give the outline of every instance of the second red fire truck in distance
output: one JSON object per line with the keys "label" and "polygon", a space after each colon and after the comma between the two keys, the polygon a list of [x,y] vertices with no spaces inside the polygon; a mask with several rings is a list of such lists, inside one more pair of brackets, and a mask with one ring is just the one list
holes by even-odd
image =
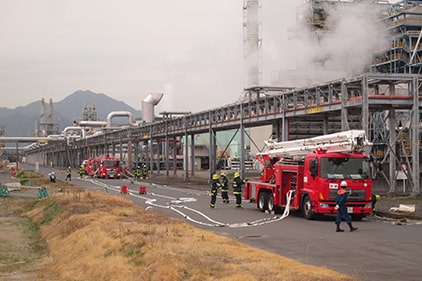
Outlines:
{"label": "second red fire truck in distance", "polygon": [[358,130],[349,131],[300,140],[281,142],[267,141],[267,151],[257,154],[257,158],[263,166],[263,170],[259,179],[247,181],[245,185],[245,199],[257,202],[257,208],[262,211],[276,211],[287,206],[292,209],[300,211],[306,219],[312,219],[319,215],[337,213],[335,199],[342,180],[347,181],[349,194],[347,203],[349,212],[354,220],[359,220],[372,213],[371,197],[372,193],[372,180],[370,170],[369,158],[365,154],[364,149],[372,145],[367,139],[364,131]]}
{"label": "second red fire truck in distance", "polygon": [[104,178],[108,178],[119,179],[121,175],[121,171],[120,162],[119,158],[114,157],[110,157],[107,155],[103,157],[95,157],[84,160],[82,164],[84,170],[86,174],[93,177]]}

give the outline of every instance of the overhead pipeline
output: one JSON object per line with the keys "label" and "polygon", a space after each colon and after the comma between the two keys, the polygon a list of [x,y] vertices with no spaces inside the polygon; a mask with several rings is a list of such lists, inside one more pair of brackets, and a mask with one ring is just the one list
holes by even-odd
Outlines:
{"label": "overhead pipeline", "polygon": [[116,111],[108,114],[107,119],[107,128],[111,128],[112,126],[112,119],[115,117],[123,117],[127,116],[128,118],[128,125],[131,126],[136,126],[135,119],[132,113],[127,111]]}

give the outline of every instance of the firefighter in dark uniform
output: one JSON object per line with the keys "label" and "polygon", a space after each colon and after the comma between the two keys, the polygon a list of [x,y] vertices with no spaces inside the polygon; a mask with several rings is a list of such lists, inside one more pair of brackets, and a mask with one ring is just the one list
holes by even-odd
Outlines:
{"label": "firefighter in dark uniform", "polygon": [[146,165],[144,163],[142,171],[142,178],[145,179],[147,178],[148,174],[148,169]]}
{"label": "firefighter in dark uniform", "polygon": [[71,181],[71,167],[69,166],[66,172],[66,176],[65,180],[67,181],[67,180]]}
{"label": "firefighter in dark uniform", "polygon": [[228,194],[229,188],[228,183],[228,179],[223,171],[222,173],[221,171],[220,176],[221,194],[222,199],[222,203],[224,204],[228,204],[229,202],[229,198]]}
{"label": "firefighter in dark uniform", "polygon": [[137,166],[137,168],[134,173],[135,177],[135,180],[139,180],[141,177],[141,167],[139,166]]}
{"label": "firefighter in dark uniform", "polygon": [[340,228],[340,224],[342,219],[343,218],[349,226],[351,232],[359,229],[352,226],[352,224],[351,219],[348,213],[346,201],[349,193],[346,189],[347,187],[347,183],[346,181],[342,181],[340,185],[341,187],[338,191],[336,197],[336,204],[335,208],[337,209],[337,215],[335,223],[336,223],[336,232],[344,232],[344,230]]}
{"label": "firefighter in dark uniform", "polygon": [[56,176],[54,172],[54,171],[50,173],[49,176],[51,182],[55,183],[56,181]]}
{"label": "firefighter in dark uniform", "polygon": [[218,189],[220,186],[218,174],[214,174],[212,178],[211,187],[211,195],[210,193],[211,197],[210,208],[214,209],[215,208],[215,204],[218,191]]}
{"label": "firefighter in dark uniform", "polygon": [[81,179],[83,178],[84,171],[83,166],[80,166],[79,170],[79,174]]}
{"label": "firefighter in dark uniform", "polygon": [[380,200],[381,196],[379,195],[372,194],[371,200],[372,202],[372,212],[375,212],[375,208],[376,202]]}
{"label": "firefighter in dark uniform", "polygon": [[243,209],[242,205],[241,207],[242,200],[241,195],[242,197],[242,186],[245,182],[245,180],[241,179],[240,174],[239,172],[236,172],[235,171],[232,185],[233,189],[233,193],[236,198],[236,208]]}

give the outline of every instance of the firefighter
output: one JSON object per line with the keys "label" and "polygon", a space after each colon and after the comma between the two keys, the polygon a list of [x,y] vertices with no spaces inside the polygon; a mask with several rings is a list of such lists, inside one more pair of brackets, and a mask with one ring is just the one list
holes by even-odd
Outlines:
{"label": "firefighter", "polygon": [[54,183],[56,182],[56,176],[53,170],[49,175],[50,181]]}
{"label": "firefighter", "polygon": [[222,203],[224,204],[228,204],[229,202],[228,189],[229,191],[228,180],[228,179],[223,171],[222,173],[221,171],[220,176],[221,194],[222,199]]}
{"label": "firefighter", "polygon": [[66,172],[66,176],[65,181],[69,180],[70,182],[71,180],[71,167],[69,166]]}
{"label": "firefighter", "polygon": [[343,218],[349,226],[351,232],[358,230],[358,228],[352,226],[351,218],[350,217],[347,210],[347,205],[346,203],[349,192],[346,190],[347,186],[347,182],[343,180],[340,185],[341,187],[338,191],[336,197],[336,204],[335,208],[337,209],[337,215],[335,223],[336,225],[336,232],[344,232],[344,230],[340,228],[340,224],[342,219]]}
{"label": "firefighter", "polygon": [[381,196],[379,195],[372,194],[371,200],[372,202],[372,212],[375,212],[375,206],[376,202],[380,200]]}
{"label": "firefighter", "polygon": [[79,170],[79,174],[81,179],[83,178],[84,171],[83,166],[80,166]]}
{"label": "firefighter", "polygon": [[218,174],[214,174],[212,177],[211,186],[211,191],[210,193],[211,197],[210,208],[213,209],[215,208],[215,204],[218,191],[219,186],[220,188],[219,178]]}
{"label": "firefighter", "polygon": [[241,209],[243,209],[242,205],[241,207],[242,200],[241,195],[242,197],[242,186],[245,182],[245,180],[241,179],[240,174],[239,172],[236,172],[235,171],[232,185],[233,189],[233,193],[236,198],[236,208]]}
{"label": "firefighter", "polygon": [[139,180],[141,177],[141,167],[139,166],[137,166],[137,168],[134,173],[135,175],[135,180]]}
{"label": "firefighter", "polygon": [[147,178],[148,174],[148,169],[146,165],[144,163],[142,171],[142,178],[145,179]]}

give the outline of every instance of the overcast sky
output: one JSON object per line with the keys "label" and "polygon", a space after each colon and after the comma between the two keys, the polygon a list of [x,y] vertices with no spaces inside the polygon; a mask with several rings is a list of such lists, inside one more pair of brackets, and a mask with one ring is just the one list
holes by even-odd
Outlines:
{"label": "overcast sky", "polygon": [[[245,68],[243,62],[243,0],[36,0],[0,0],[0,83],[1,107],[15,108],[45,98],[47,102],[51,97],[55,103],[78,90],[90,90],[122,101],[137,109],[141,109],[141,101],[153,92],[164,92],[164,97],[156,110],[196,112],[221,106],[237,101],[245,85]],[[310,43],[291,45],[288,39],[296,21],[296,8],[303,0],[262,0],[264,83],[268,83],[273,71],[290,69],[295,66],[295,56],[311,60],[306,54],[315,50]],[[340,53],[332,47],[338,44],[334,41],[329,41],[330,51]],[[345,51],[342,45],[341,54]],[[356,26],[354,19],[351,23]]]}
{"label": "overcast sky", "polygon": [[[159,107],[163,110],[197,111],[216,107],[237,101],[244,86],[243,47],[243,0],[97,0],[0,0],[0,90],[2,107],[15,108],[43,98],[57,102],[78,90],[89,90],[104,94],[140,109],[142,100],[152,92],[165,92]],[[280,9],[277,16],[294,18],[296,1],[284,1],[294,9]],[[269,5],[279,6],[276,0],[267,0]],[[287,26],[280,26],[280,33],[285,32]]]}

